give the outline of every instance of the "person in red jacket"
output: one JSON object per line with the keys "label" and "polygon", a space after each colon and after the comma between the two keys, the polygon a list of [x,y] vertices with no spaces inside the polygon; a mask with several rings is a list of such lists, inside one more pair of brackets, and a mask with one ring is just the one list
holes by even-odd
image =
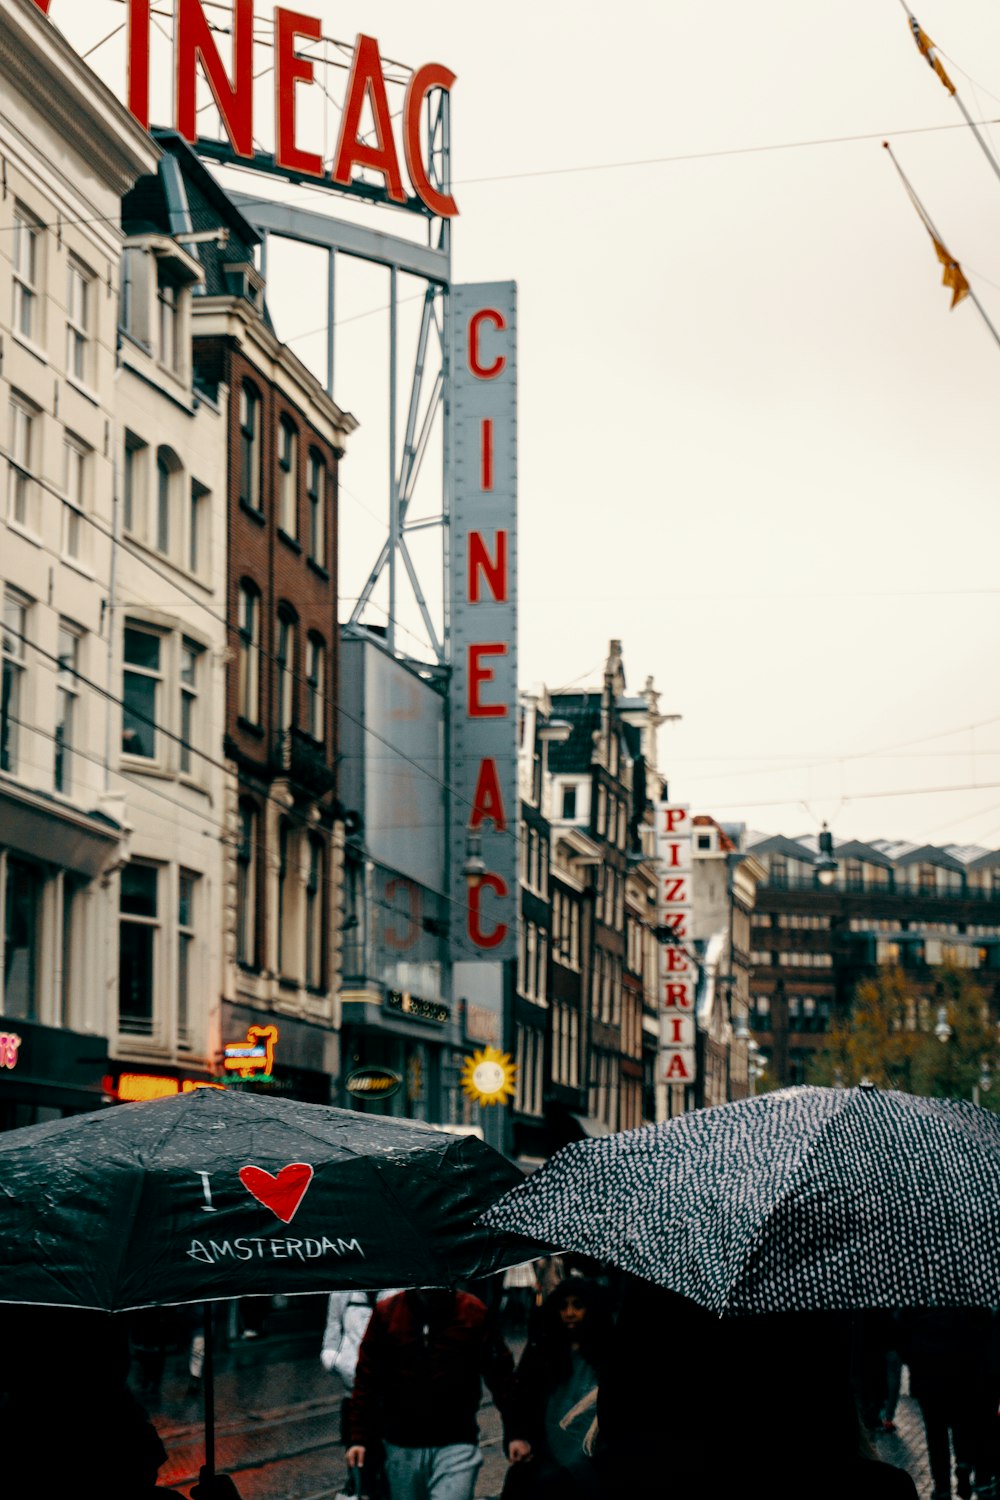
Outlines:
{"label": "person in red jacket", "polygon": [[509,1461],[522,1462],[531,1457],[530,1443],[507,1430],[514,1407],[514,1368],[511,1353],[490,1321],[484,1303],[464,1292],[433,1289],[410,1289],[377,1304],[360,1347],[355,1379],[347,1460],[349,1467],[364,1466],[367,1450],[382,1441],[391,1500],[471,1500],[481,1462],[477,1417],[484,1379],[502,1417]]}

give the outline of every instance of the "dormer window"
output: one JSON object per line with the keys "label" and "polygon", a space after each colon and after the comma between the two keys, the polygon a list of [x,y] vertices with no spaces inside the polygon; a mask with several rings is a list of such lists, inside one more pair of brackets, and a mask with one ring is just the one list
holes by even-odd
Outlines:
{"label": "dormer window", "polygon": [[161,364],[175,374],[179,372],[181,343],[180,336],[180,306],[179,289],[162,267],[159,269],[157,289],[158,315],[158,353]]}

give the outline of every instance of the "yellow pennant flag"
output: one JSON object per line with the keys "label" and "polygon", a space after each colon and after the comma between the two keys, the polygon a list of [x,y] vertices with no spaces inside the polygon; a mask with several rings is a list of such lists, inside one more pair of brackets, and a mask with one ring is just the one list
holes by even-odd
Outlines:
{"label": "yellow pennant flag", "polygon": [[951,308],[953,309],[970,291],[969,285],[959,264],[949,253],[947,249],[935,235],[931,234],[932,239],[937,256],[944,269],[942,279],[942,284],[952,290]]}
{"label": "yellow pennant flag", "polygon": [[932,41],[922,29],[915,17],[911,15],[909,19],[910,26],[918,49],[936,73],[943,84],[950,94],[955,95],[956,87],[951,80],[944,67],[937,51]]}

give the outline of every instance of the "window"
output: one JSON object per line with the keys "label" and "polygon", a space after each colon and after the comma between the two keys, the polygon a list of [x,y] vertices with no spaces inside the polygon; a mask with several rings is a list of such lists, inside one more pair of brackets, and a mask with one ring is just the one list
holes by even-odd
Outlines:
{"label": "window", "polygon": [[145,498],[144,480],[146,444],[130,433],[126,433],[123,461],[123,484],[122,488],[124,529],[129,532],[140,533],[144,532]]}
{"label": "window", "polygon": [[290,824],[284,819],[279,823],[278,838],[278,901],[277,924],[277,968],[279,975],[286,975],[292,955],[289,928],[294,902],[293,880],[294,876],[294,861],[292,857],[292,838]]}
{"label": "window", "polygon": [[161,683],[161,637],[127,625],[124,632],[123,714],[122,753],[147,759],[155,759],[157,754],[156,724],[158,720]]}
{"label": "window", "polygon": [[2,689],[0,693],[0,770],[11,773],[17,772],[21,722],[23,713],[28,606],[8,590],[4,593],[2,647]]}
{"label": "window", "polygon": [[241,387],[239,412],[240,436],[239,502],[257,512],[262,510],[260,475],[260,400],[256,391],[245,381]]}
{"label": "window", "polygon": [[153,1032],[157,946],[159,938],[158,905],[159,870],[153,866],[130,863],[121,872],[119,951],[119,1028],[122,1033],[150,1037]]}
{"label": "window", "polygon": [[58,632],[57,700],[55,736],[54,786],[56,791],[67,794],[73,789],[72,761],[77,709],[80,638],[78,633],[64,622],[60,622]]}
{"label": "window", "polygon": [[240,587],[239,620],[239,649],[238,714],[253,725],[259,723],[260,713],[260,596],[255,586],[245,581]]}
{"label": "window", "polygon": [[137,245],[123,249],[121,264],[121,292],[120,319],[121,327],[137,342],[149,351],[151,342],[150,320],[150,270],[152,259],[150,253]]}
{"label": "window", "polygon": [[68,267],[67,312],[67,372],[81,382],[87,378],[88,351],[91,333],[92,295],[92,276],[81,263],[70,257]]}
{"label": "window", "polygon": [[577,789],[575,785],[563,786],[562,793],[562,818],[568,820],[574,820],[577,815]]}
{"label": "window", "polygon": [[239,807],[239,826],[237,851],[237,957],[239,962],[252,967],[256,962],[256,918],[258,815],[253,803],[241,801]]}
{"label": "window", "polygon": [[190,1033],[190,1001],[194,992],[195,912],[197,876],[183,870],[179,873],[177,923],[177,1036],[180,1043],[188,1042]]}
{"label": "window", "polygon": [[277,724],[279,732],[283,735],[289,730],[294,720],[295,638],[295,620],[289,613],[281,612],[278,622],[276,662],[277,676]]}
{"label": "window", "polygon": [[14,208],[13,225],[12,267],[13,289],[13,329],[27,339],[39,340],[41,334],[38,296],[42,230],[40,225],[21,205]]}
{"label": "window", "polygon": [[308,987],[318,989],[322,983],[322,901],[324,866],[324,849],[322,840],[313,833],[309,838],[309,859],[306,889],[305,972],[305,982]]}
{"label": "window", "polygon": [[85,446],[75,438],[67,435],[64,445],[65,459],[65,496],[63,550],[68,557],[78,560],[81,556],[82,544],[82,533],[88,453]]}
{"label": "window", "polygon": [[159,274],[157,292],[159,337],[159,362],[173,373],[179,373],[181,362],[180,314],[180,296],[177,286],[165,277],[161,269]]}
{"label": "window", "polygon": [[307,725],[309,734],[314,741],[320,742],[324,741],[325,677],[325,647],[323,641],[312,632],[307,639],[307,651],[306,674],[308,701]]}
{"label": "window", "polygon": [[209,507],[208,501],[209,491],[196,480],[192,480],[190,490],[189,532],[188,539],[188,565],[190,572],[197,575],[201,572],[206,551],[206,540],[204,533]]}
{"label": "window", "polygon": [[699,834],[697,837],[697,848],[700,850],[710,850],[712,846],[711,834]]}
{"label": "window", "polygon": [[36,1018],[38,951],[41,928],[41,905],[44,887],[41,873],[35,866],[7,855],[4,868],[4,958],[3,1015],[28,1020]]}
{"label": "window", "polygon": [[288,417],[282,417],[280,423],[279,450],[279,527],[288,536],[295,539],[298,535],[297,514],[298,467],[297,460],[297,431]]}
{"label": "window", "polygon": [[326,560],[325,512],[326,471],[322,456],[315,450],[309,450],[307,498],[309,510],[309,556],[316,563],[323,566]]}
{"label": "window", "polygon": [[11,518],[19,525],[37,527],[37,518],[35,514],[35,486],[32,474],[36,433],[35,410],[17,398],[11,400],[11,433],[8,505]]}
{"label": "window", "polygon": [[162,447],[157,450],[156,469],[157,480],[155,545],[158,551],[169,556],[177,539],[174,532],[174,497],[180,477],[180,465],[173,453],[167,448]]}
{"label": "window", "polygon": [[186,638],[182,638],[180,650],[180,676],[179,768],[182,773],[190,775],[193,771],[198,739],[198,707],[200,683],[200,666],[203,655],[202,648]]}

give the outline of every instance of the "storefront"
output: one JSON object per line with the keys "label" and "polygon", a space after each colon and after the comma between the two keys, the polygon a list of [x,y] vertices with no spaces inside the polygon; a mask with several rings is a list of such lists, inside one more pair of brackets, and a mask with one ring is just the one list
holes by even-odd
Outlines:
{"label": "storefront", "polygon": [[103,1086],[108,1069],[108,1043],[105,1037],[44,1026],[32,1021],[0,1017],[0,1131],[31,1125],[98,1108],[110,1102]]}

